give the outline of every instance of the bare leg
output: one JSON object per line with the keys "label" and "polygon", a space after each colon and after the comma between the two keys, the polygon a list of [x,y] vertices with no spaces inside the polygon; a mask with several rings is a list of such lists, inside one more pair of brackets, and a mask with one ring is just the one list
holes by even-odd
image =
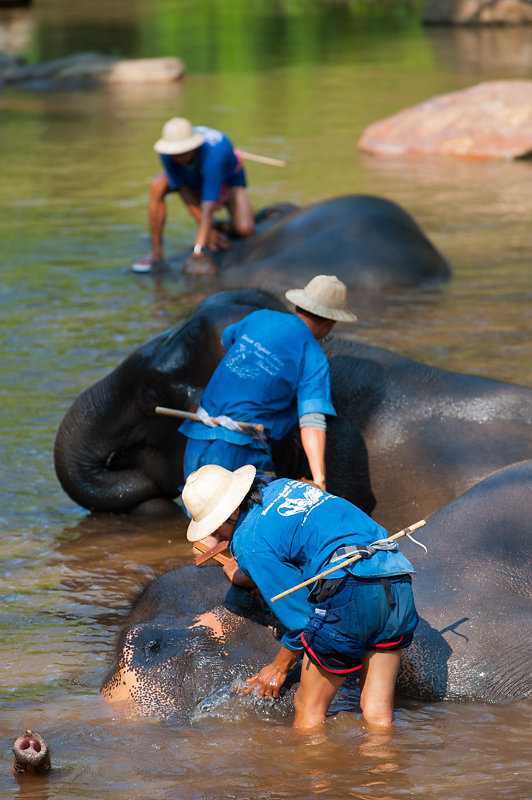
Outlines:
{"label": "bare leg", "polygon": [[235,235],[243,237],[250,236],[254,231],[254,218],[253,211],[249,197],[245,187],[239,186],[234,187],[229,187],[229,197],[227,203],[227,208],[232,220],[232,225]]}
{"label": "bare leg", "polygon": [[148,206],[148,217],[150,234],[152,246],[151,258],[156,261],[163,259],[163,230],[166,219],[166,208],[165,197],[171,191],[169,183],[165,172],[163,171],[152,179],[150,187],[150,192]]}
{"label": "bare leg", "polygon": [[305,653],[303,660],[300,684],[294,698],[295,715],[294,727],[302,731],[309,731],[315,729],[324,723],[326,713],[339,689],[345,680],[345,676],[337,676],[327,672],[313,663]]}
{"label": "bare leg", "polygon": [[371,727],[382,730],[393,728],[393,709],[395,686],[400,663],[401,650],[387,651],[368,650],[364,656],[360,682],[361,691],[360,704],[364,718]]}

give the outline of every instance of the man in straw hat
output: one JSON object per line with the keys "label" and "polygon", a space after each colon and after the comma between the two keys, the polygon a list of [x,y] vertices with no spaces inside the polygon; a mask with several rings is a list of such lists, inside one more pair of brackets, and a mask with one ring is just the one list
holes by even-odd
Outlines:
{"label": "man in straw hat", "polygon": [[[186,537],[193,542],[207,539],[209,545],[226,540],[237,563],[225,565],[223,570],[234,584],[249,587],[255,585],[286,630],[276,658],[248,680],[244,693],[256,688],[261,696],[276,698],[290,670],[303,653],[300,685],[294,699],[296,727],[304,731],[320,726],[343,680],[352,673],[360,677],[360,705],[367,724],[381,731],[393,725],[393,700],[401,649],[409,645],[418,621],[411,586],[412,565],[397,549],[397,543],[386,538],[386,531],[352,503],[297,480],[279,479],[267,485],[261,485],[251,464],[231,472],[217,465],[206,465],[190,475],[181,495],[191,518]],[[304,588],[273,601],[272,597],[342,561],[360,547],[364,548],[367,556],[319,581]]]}
{"label": "man in straw hat", "polygon": [[[319,341],[331,331],[337,321],[353,322],[357,317],[346,308],[346,286],[335,276],[317,275],[302,289],[290,289],[285,296],[296,306],[295,314],[264,309],[252,313],[223,331],[222,341],[227,352],[213,374],[204,392],[197,412],[204,422],[186,420],[178,430],[188,438],[184,460],[184,478],[204,464],[218,464],[232,470],[246,464],[254,464],[260,476],[268,481],[276,477],[270,446],[270,442],[281,440],[299,423],[302,444],[314,483],[325,490],[326,417],[336,415],[331,399],[329,365]],[[264,434],[258,435],[248,428],[243,431],[238,422],[264,426]],[[220,424],[214,425],[208,421],[215,416]]]}
{"label": "man in straw hat", "polygon": [[229,239],[213,226],[213,215],[216,210],[225,206],[229,211],[231,232],[238,236],[250,236],[254,229],[254,216],[246,188],[246,175],[241,161],[228,137],[220,131],[203,126],[192,126],[188,120],[176,117],[169,120],[163,127],[162,136],[154,145],[155,152],[159,153],[163,169],[151,182],[148,209],[149,226],[152,245],[151,254],[132,265],[135,272],[149,272],[157,262],[163,260],[163,230],[166,218],[166,194],[177,191],[198,225],[191,256],[193,260],[205,259],[204,251],[207,246],[213,251],[230,248]]}

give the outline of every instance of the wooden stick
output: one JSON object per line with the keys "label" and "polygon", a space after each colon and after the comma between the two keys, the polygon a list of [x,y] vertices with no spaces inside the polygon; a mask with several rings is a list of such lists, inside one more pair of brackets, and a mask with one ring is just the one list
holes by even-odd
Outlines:
{"label": "wooden stick", "polygon": [[[361,554],[357,554],[322,572],[295,586],[271,598],[270,601],[274,602],[314,582],[319,579],[327,576],[337,570],[341,569],[362,558]],[[394,541],[426,525],[426,520],[422,520],[414,524],[405,528],[388,538],[389,540]]]}
{"label": "wooden stick", "polygon": [[[202,422],[202,419],[195,413],[186,411],[157,406],[155,409],[155,413],[157,414],[170,416]],[[245,430],[253,430],[261,433],[264,432],[264,424],[256,424],[240,421],[236,423]],[[215,417],[209,417],[209,419],[214,425],[219,425],[218,419]]]}
{"label": "wooden stick", "polygon": [[239,154],[245,159],[269,165],[281,167],[286,167],[286,161],[269,157],[263,156],[240,150],[240,148],[237,148]]}
{"label": "wooden stick", "polygon": [[201,541],[194,542],[194,548],[201,551],[203,555],[196,557],[196,567],[204,563],[208,560],[212,558],[220,563],[225,565],[233,562],[233,558],[221,554],[228,546],[228,541],[220,541],[215,547],[210,548]]}

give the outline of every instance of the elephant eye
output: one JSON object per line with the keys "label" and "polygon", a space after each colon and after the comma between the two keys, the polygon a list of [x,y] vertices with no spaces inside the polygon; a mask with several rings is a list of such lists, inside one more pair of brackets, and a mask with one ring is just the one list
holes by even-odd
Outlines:
{"label": "elephant eye", "polygon": [[160,649],[161,644],[160,639],[152,639],[145,643],[143,646],[144,655],[147,657],[152,656],[157,653]]}

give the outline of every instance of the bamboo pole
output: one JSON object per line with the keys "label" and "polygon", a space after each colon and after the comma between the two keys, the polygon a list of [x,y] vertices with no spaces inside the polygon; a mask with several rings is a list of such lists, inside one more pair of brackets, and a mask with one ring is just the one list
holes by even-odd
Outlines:
{"label": "bamboo pole", "polygon": [[[295,586],[271,598],[269,602],[274,602],[332,573],[349,565],[362,558],[361,554],[357,554],[322,572]],[[426,525],[426,520],[420,520],[420,521],[401,530],[387,539],[394,541],[405,536]]]}
{"label": "bamboo pole", "polygon": [[240,148],[237,148],[239,154],[245,159],[253,161],[264,164],[280,167],[286,167],[286,161],[256,154],[241,150]]}
{"label": "bamboo pole", "polygon": [[[195,413],[182,410],[168,408],[166,407],[157,406],[155,409],[155,413],[157,414],[170,416],[202,422],[203,420]],[[253,430],[262,433],[264,432],[264,425],[251,423],[240,421],[234,421],[244,430]],[[214,425],[219,425],[218,419],[215,417],[209,417],[209,419]]]}

